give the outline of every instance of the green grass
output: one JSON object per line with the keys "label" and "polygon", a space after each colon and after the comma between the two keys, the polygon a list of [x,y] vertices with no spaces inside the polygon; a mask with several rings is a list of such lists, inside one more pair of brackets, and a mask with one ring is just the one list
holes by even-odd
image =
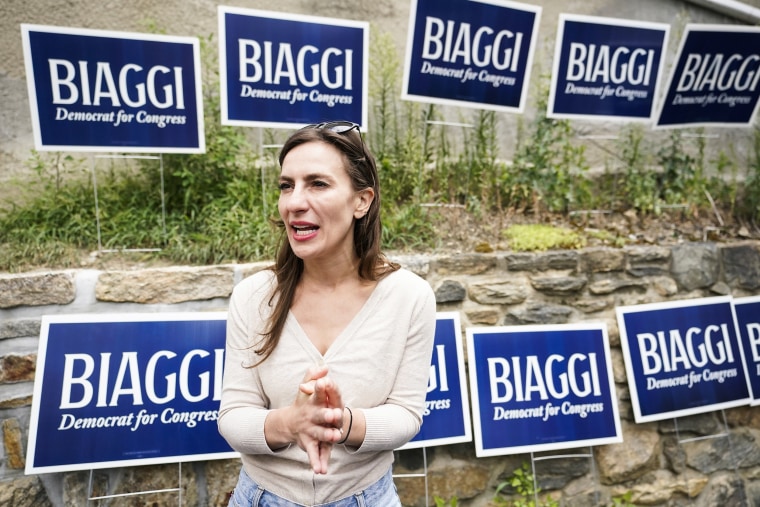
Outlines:
{"label": "green grass", "polygon": [[[210,176],[207,168],[190,177],[185,167],[176,168],[167,160],[165,228],[162,219],[160,186],[156,183],[155,168],[147,164],[122,173],[116,172],[98,176],[98,205],[102,250],[159,250],[140,254],[142,259],[187,264],[211,264],[233,262],[249,262],[273,258],[280,232],[270,220],[277,209],[276,171],[266,171],[263,183],[257,159],[247,152],[233,156],[249,159],[250,164],[226,169],[223,175]],[[64,178],[60,184],[49,185],[50,175],[43,171],[22,205],[6,205],[0,209],[0,271],[15,272],[37,267],[76,267],[83,257],[98,249],[98,233],[92,180],[79,174]],[[398,205],[390,200],[383,205],[384,248],[398,250],[426,249],[435,243],[436,233],[427,215],[415,204]]]}

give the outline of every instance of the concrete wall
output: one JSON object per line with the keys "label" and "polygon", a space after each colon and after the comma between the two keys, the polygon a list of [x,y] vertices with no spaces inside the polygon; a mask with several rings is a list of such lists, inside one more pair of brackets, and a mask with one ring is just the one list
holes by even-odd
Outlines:
{"label": "concrete wall", "polygon": [[[393,258],[426,279],[435,290],[439,311],[459,311],[463,327],[577,322],[590,321],[607,323],[624,443],[594,447],[593,458],[565,458],[538,463],[537,475],[541,488],[562,501],[563,506],[611,505],[611,498],[631,491],[636,505],[760,506],[760,409],[745,407],[678,419],[678,430],[681,438],[721,433],[726,420],[729,437],[679,444],[673,420],[642,424],[634,423],[615,312],[617,306],[722,295],[741,297],[760,294],[760,241],[730,244],[686,243],[671,247],[639,246],[530,253],[499,252],[494,254],[410,255]],[[0,506],[84,506],[90,477],[86,471],[28,476],[23,475],[41,316],[48,314],[225,310],[233,285],[265,265],[259,264],[198,267],[141,268],[101,271],[89,269],[0,275]],[[486,507],[494,494],[494,488],[530,457],[526,455],[476,458],[473,443],[427,448],[429,494],[448,499],[457,496],[462,507]],[[240,469],[236,459],[183,464],[181,471],[184,506],[223,506]],[[94,472],[92,480],[94,496],[176,487],[179,481],[177,465],[120,468]],[[419,507],[425,504],[424,479],[402,478],[396,481],[406,507]],[[423,473],[423,457],[420,450],[398,452],[394,473]],[[119,499],[106,505],[177,505],[175,495],[156,494]]]}
{"label": "concrete wall", "polygon": [[[0,201],[12,194],[8,182],[17,177],[26,178],[32,173],[25,164],[34,148],[19,24],[24,23],[137,32],[161,31],[166,34],[204,37],[217,32],[217,2],[206,0],[133,0],[127,1],[77,0],[66,2],[46,0],[6,0],[0,3]],[[525,0],[525,3],[541,5],[543,9],[539,32],[540,39],[532,79],[549,74],[558,15],[562,12],[671,23],[673,48],[679,39],[681,29],[686,22],[713,23],[747,23],[698,5],[696,1],[670,0]],[[405,51],[409,12],[409,0],[282,0],[275,2],[267,0],[231,0],[222,4],[249,8],[370,21],[373,30],[390,34],[397,45],[400,59]],[[503,156],[508,158],[513,148],[519,115],[499,114]],[[738,144],[737,150],[741,154],[748,146],[747,130],[721,129],[720,138],[709,141],[720,147]],[[609,146],[596,147],[592,145],[587,153],[593,165],[602,166]],[[579,132],[585,134],[599,130],[609,133],[610,125],[576,123]],[[468,118],[473,110],[460,108],[446,111],[447,119],[457,121]],[[526,114],[531,115],[532,99],[528,102]],[[759,6],[760,0],[750,0],[747,4]]]}

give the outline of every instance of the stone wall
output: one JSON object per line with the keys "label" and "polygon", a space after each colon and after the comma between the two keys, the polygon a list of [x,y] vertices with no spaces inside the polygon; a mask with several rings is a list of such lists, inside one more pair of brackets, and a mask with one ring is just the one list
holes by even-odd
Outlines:
{"label": "stone wall", "polygon": [[[563,506],[612,505],[612,498],[631,491],[636,505],[760,505],[760,413],[760,409],[746,407],[679,419],[645,424],[634,423],[614,310],[616,306],[721,295],[740,297],[760,294],[760,241],[731,244],[687,243],[671,247],[635,246],[619,249],[600,248],[534,253],[515,253],[394,256],[397,261],[426,279],[436,291],[439,311],[459,311],[463,326],[514,325],[597,321],[607,322],[622,424],[624,443],[592,448],[592,456],[537,461],[536,473],[541,489],[561,499]],[[73,270],[0,275],[0,426],[3,440],[0,449],[0,506],[84,506],[91,474],[78,472],[24,476],[24,468],[41,316],[48,314],[201,311],[225,310],[234,284],[266,265],[257,264],[198,267],[143,268],[120,271]],[[398,452],[395,474],[420,474],[426,460],[429,497],[458,498],[461,506],[487,506],[496,486],[531,456],[527,455],[476,458],[472,443]],[[223,506],[239,472],[236,460],[215,461],[94,471],[92,478],[93,496],[182,486],[182,506]],[[398,489],[406,507],[425,505],[424,478],[397,478]],[[177,505],[176,494],[159,493],[112,500],[108,505]],[[729,438],[707,438],[679,444],[676,431],[682,439],[719,433],[728,427]]]}

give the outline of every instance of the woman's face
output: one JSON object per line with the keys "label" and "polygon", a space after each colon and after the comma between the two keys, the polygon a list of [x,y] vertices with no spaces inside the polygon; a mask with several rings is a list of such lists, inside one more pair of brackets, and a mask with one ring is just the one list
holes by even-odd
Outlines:
{"label": "woman's face", "polygon": [[346,162],[340,151],[331,145],[321,142],[309,142],[291,149],[283,160],[279,181],[280,195],[278,204],[279,214],[285,225],[290,245],[296,256],[304,260],[355,258],[353,242],[354,221],[365,215],[374,196],[372,188],[356,192],[345,169]]}

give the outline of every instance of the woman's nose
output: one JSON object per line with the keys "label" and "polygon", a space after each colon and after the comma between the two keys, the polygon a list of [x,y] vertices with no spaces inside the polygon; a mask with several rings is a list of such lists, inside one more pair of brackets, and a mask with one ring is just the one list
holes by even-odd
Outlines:
{"label": "woman's nose", "polygon": [[302,211],[309,207],[307,197],[302,186],[295,185],[289,193],[285,196],[286,202],[285,202],[287,210],[293,212]]}

